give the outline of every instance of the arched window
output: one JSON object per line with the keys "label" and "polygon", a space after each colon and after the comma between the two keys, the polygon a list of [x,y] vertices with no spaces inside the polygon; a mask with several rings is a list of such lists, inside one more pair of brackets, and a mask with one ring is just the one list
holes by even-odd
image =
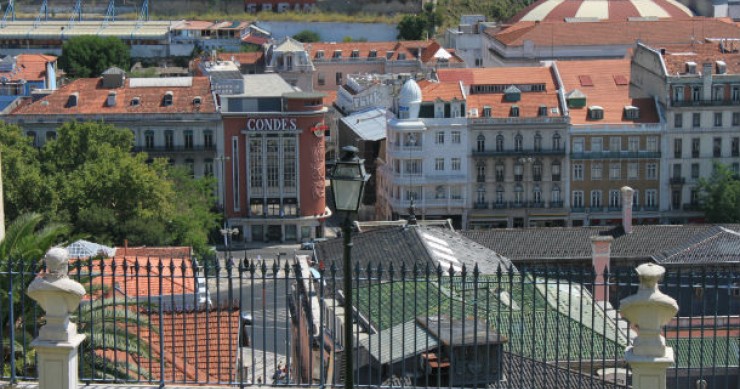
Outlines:
{"label": "arched window", "polygon": [[542,202],[542,198],[541,189],[539,185],[535,185],[533,191],[533,195],[532,199],[533,203],[539,204]]}
{"label": "arched window", "polygon": [[554,185],[551,191],[551,201],[556,204],[558,207],[561,202],[561,193],[560,189],[558,185]]}
{"label": "arched window", "polygon": [[480,152],[484,152],[485,150],[485,137],[483,134],[479,134],[477,138],[477,151]]}
{"label": "arched window", "polygon": [[495,169],[495,176],[496,182],[503,182],[504,180],[505,170],[505,166],[503,161],[499,160],[496,162]]}
{"label": "arched window", "polygon": [[477,203],[481,204],[485,203],[485,189],[484,185],[479,185],[477,189]]}
{"label": "arched window", "polygon": [[476,166],[477,170],[477,181],[480,182],[485,182],[486,169],[485,162],[483,161],[479,161]]}
{"label": "arched window", "polygon": [[552,177],[552,181],[560,181],[561,179],[561,166],[560,161],[556,160],[552,162],[551,169]]}
{"label": "arched window", "polygon": [[523,149],[523,137],[521,134],[517,134],[515,137],[515,151],[522,151]]}
{"label": "arched window", "polygon": [[496,138],[496,150],[497,152],[501,152],[504,151],[504,137],[502,134],[498,134]]}
{"label": "arched window", "polygon": [[542,181],[542,162],[538,160],[536,160],[532,165],[532,173],[533,181]]}
{"label": "arched window", "polygon": [[538,131],[535,135],[534,140],[534,151],[536,151],[538,152],[542,150],[542,137]]}

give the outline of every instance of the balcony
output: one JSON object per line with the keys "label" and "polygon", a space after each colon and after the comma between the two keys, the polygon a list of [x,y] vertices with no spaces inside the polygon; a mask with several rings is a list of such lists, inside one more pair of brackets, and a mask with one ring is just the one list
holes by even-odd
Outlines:
{"label": "balcony", "polygon": [[484,183],[485,181],[485,176],[482,175],[478,175],[476,178],[476,182],[480,183]]}
{"label": "balcony", "polygon": [[472,150],[472,155],[475,157],[520,157],[529,156],[527,157],[536,156],[563,156],[566,154],[564,148],[558,149],[545,149],[509,150],[478,150],[477,148]]}
{"label": "balcony", "polygon": [[582,206],[574,206],[570,208],[573,213],[584,213],[586,212],[586,208]]}
{"label": "balcony", "polygon": [[595,207],[591,207],[587,209],[587,212],[593,213],[602,212],[604,211],[604,208],[602,207],[598,207],[599,206]]}
{"label": "balcony", "polygon": [[476,209],[488,209],[489,207],[488,203],[486,202],[475,202],[473,208]]}
{"label": "balcony", "polygon": [[675,100],[670,101],[673,107],[701,107],[724,106],[736,106],[740,105],[740,101],[728,100],[723,99],[721,100],[681,100],[683,101]]}
{"label": "balcony", "polygon": [[202,153],[216,152],[216,146],[214,145],[204,146],[206,145],[196,145],[187,147],[185,146],[153,146],[149,147],[145,146],[137,146],[133,148],[133,152],[146,152],[152,154],[171,154]]}
{"label": "balcony", "polygon": [[684,177],[670,177],[669,179],[669,183],[672,185],[684,185],[686,180]]}
{"label": "balcony", "polygon": [[603,151],[599,152],[571,152],[571,158],[575,160],[606,159],[658,159],[662,156],[660,151]]}
{"label": "balcony", "polygon": [[561,181],[561,175],[559,174],[553,174],[552,177],[552,181]]}
{"label": "balcony", "polygon": [[552,208],[562,208],[563,206],[563,201],[553,201],[549,203],[549,207]]}

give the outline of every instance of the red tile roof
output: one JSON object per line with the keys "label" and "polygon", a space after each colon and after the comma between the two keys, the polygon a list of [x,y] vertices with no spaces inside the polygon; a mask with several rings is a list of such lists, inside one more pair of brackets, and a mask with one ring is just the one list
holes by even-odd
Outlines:
{"label": "red tile roof", "polygon": [[40,81],[45,79],[46,73],[46,64],[49,62],[56,62],[57,57],[39,54],[22,54],[15,57],[16,59],[16,65],[12,72],[0,72],[0,77],[4,77],[10,80]]}
{"label": "red tile roof", "polygon": [[740,74],[740,42],[734,41],[735,50],[724,52],[720,49],[720,43],[714,42],[701,43],[690,45],[661,45],[658,49],[665,49],[665,53],[663,57],[669,75],[686,74],[686,62],[691,61],[697,63],[697,74],[701,74],[703,63],[712,63],[712,73],[716,72],[716,61],[724,61],[726,65],[726,74]]}
{"label": "red tile roof", "polygon": [[[130,87],[131,79],[126,79],[124,87],[113,89],[103,87],[101,78],[89,78],[76,80],[71,83],[60,88],[52,94],[34,102],[28,101],[19,105],[10,115],[48,115],[71,114],[94,114],[98,115],[113,114],[129,114],[133,115],[174,113],[179,114],[216,112],[215,104],[211,93],[209,80],[205,77],[192,77],[192,86],[182,86]],[[162,103],[164,95],[169,91],[173,92],[172,105],[165,107]],[[106,102],[110,92],[116,92],[116,106],[108,106]],[[72,93],[79,93],[78,104],[72,107],[67,106]],[[201,96],[201,104],[197,107],[192,101],[195,96]],[[133,97],[139,97],[139,105],[131,105]]]}
{"label": "red tile roof", "polygon": [[[628,80],[630,76],[630,60],[626,59],[613,60],[558,61],[557,66],[566,94],[577,89],[586,95],[586,107],[569,109],[572,124],[648,123],[660,123],[653,99],[634,99],[629,96],[629,84],[621,82],[622,79]],[[601,106],[604,110],[604,118],[599,120],[588,120],[588,106]],[[624,119],[624,106],[636,106],[639,110],[639,119]],[[590,84],[582,82],[585,77],[589,78]]]}
{"label": "red tile roof", "polygon": [[236,61],[243,65],[248,64],[256,64],[260,62],[264,61],[264,54],[261,50],[257,52],[229,53],[223,52],[217,54],[218,59],[224,61]]}
{"label": "red tile roof", "polygon": [[538,47],[561,46],[607,45],[632,45],[637,40],[653,45],[689,43],[706,38],[737,38],[740,34],[740,27],[730,20],[715,18],[694,17],[683,19],[664,19],[649,21],[615,21],[611,20],[594,22],[565,23],[559,22],[519,22],[502,30],[487,29],[486,33],[499,42],[507,46],[522,46],[525,41],[531,41]]}
{"label": "red tile roof", "polygon": [[465,100],[459,82],[432,82],[425,80],[420,80],[418,84],[422,92],[423,101],[434,101],[438,99],[444,101],[450,101],[454,99],[461,100]]}
{"label": "red tile roof", "polygon": [[[116,293],[122,293],[127,297],[167,296],[190,295],[195,293],[195,281],[190,259],[176,258],[142,257],[130,256],[122,257],[118,256],[113,259],[105,259],[93,265],[92,269],[103,275],[96,278],[92,283],[109,287],[115,287]],[[102,292],[93,297],[100,297]]]}
{"label": "red tile roof", "polygon": [[[335,51],[341,50],[341,58],[350,58],[354,50],[358,50],[358,54],[359,58],[368,58],[371,50],[376,50],[376,54],[378,58],[386,58],[387,52],[394,52],[389,60],[399,60],[398,54],[405,54],[407,60],[418,58],[420,54],[423,63],[428,63],[434,60],[434,56],[438,50],[443,47],[435,40],[430,40],[426,41],[402,41],[394,42],[390,41],[382,42],[336,42],[332,43],[322,42],[305,44],[306,49],[310,58],[316,58],[316,51],[323,50],[325,59],[333,58]],[[448,62],[457,62],[461,63],[463,61],[452,51],[447,50],[452,56]]]}

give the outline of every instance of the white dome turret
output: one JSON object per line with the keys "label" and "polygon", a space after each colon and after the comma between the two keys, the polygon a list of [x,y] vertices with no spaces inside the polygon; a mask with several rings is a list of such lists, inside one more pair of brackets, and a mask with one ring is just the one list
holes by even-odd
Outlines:
{"label": "white dome turret", "polygon": [[400,91],[398,99],[399,119],[418,119],[420,106],[422,99],[422,95],[421,90],[417,83],[412,79],[408,79],[404,84]]}

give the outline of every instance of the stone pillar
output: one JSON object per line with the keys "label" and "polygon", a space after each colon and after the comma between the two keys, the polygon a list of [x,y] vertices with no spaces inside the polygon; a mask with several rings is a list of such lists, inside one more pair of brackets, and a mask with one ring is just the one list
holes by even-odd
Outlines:
{"label": "stone pillar", "polygon": [[632,233],[632,214],[633,200],[634,190],[627,186],[621,187],[622,205],[622,221],[623,229],[626,234]]}
{"label": "stone pillar", "polygon": [[76,311],[82,297],[86,292],[82,285],[68,278],[67,274],[68,260],[69,255],[66,249],[60,248],[53,248],[45,255],[46,271],[43,277],[37,278],[30,284],[27,293],[31,298],[38,302],[44,311],[47,324],[40,329],[39,336],[31,343],[36,350],[38,358],[39,389],[75,389],[78,385],[78,361],[77,348],[86,336],[77,333],[76,325],[69,320],[70,314]]}
{"label": "stone pillar", "polygon": [[669,322],[678,311],[678,305],[674,299],[660,292],[657,283],[666,271],[663,267],[652,263],[647,263],[636,267],[640,282],[638,293],[621,300],[621,313],[630,322],[632,326],[638,328],[638,336],[634,338],[632,345],[627,347],[625,351],[625,360],[632,368],[632,388],[637,389],[666,389],[666,369],[674,363],[674,356],[673,349],[665,346],[665,339],[661,334],[662,327]]}
{"label": "stone pillar", "polygon": [[594,286],[594,299],[598,302],[608,302],[609,298],[608,288],[605,282],[604,275],[609,267],[610,263],[610,247],[614,239],[612,236],[591,236],[592,254],[592,264],[595,273]]}

